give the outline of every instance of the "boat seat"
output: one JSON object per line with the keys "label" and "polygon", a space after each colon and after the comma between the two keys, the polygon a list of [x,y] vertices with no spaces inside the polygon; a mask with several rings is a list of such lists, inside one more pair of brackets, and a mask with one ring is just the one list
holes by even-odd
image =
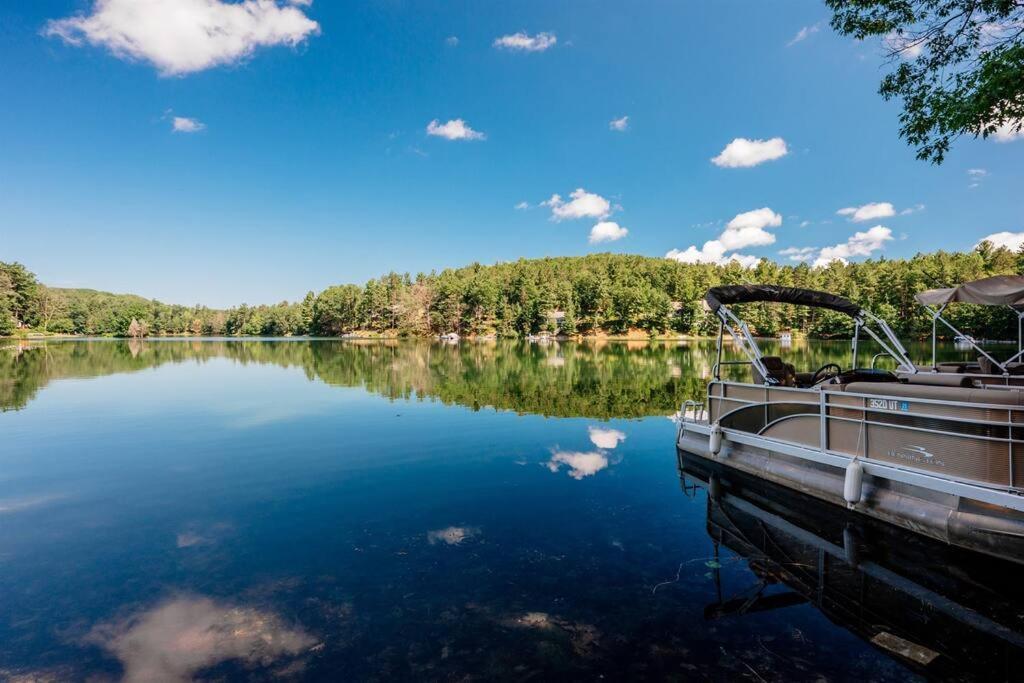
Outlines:
{"label": "boat seat", "polygon": [[936,400],[1014,406],[1024,406],[1024,391],[996,391],[973,387],[956,387],[918,384],[853,382],[842,387],[847,392],[874,395],[895,398],[918,398]]}
{"label": "boat seat", "polygon": [[968,371],[969,366],[977,364],[966,362],[941,362],[936,365],[935,369],[940,373],[963,373]]}
{"label": "boat seat", "polygon": [[980,372],[983,374],[992,374],[1001,375],[1002,371],[988,358],[984,356],[979,356],[978,361]]}
{"label": "boat seat", "polygon": [[[1002,375],[1003,371],[990,360],[981,355],[978,359],[979,371],[983,374]],[[1017,376],[1024,375],[1024,363],[1014,362],[1006,364],[1007,373],[1012,376]]]}
{"label": "boat seat", "polygon": [[[797,376],[793,364],[785,363],[780,357],[772,356],[763,356],[761,361],[768,373],[769,378],[775,380],[779,385],[789,387],[794,387],[798,385]],[[754,384],[765,384],[766,378],[761,375],[756,366],[751,365]]]}
{"label": "boat seat", "polygon": [[970,388],[974,387],[974,381],[972,377],[968,375],[941,372],[937,373],[925,372],[913,374],[900,372],[896,375],[904,382],[915,385],[942,386],[964,388]]}
{"label": "boat seat", "polygon": [[811,385],[813,379],[814,373],[812,372],[796,372],[795,375],[797,386],[803,387],[807,387]]}

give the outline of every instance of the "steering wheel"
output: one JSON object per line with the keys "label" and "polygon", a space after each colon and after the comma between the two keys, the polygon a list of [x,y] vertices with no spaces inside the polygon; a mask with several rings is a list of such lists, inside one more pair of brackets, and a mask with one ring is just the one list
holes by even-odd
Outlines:
{"label": "steering wheel", "polygon": [[[812,376],[811,380],[811,384],[814,385],[824,380],[840,375],[842,371],[841,367],[835,363],[827,363],[819,368]],[[829,370],[834,370],[834,372],[826,373]]]}

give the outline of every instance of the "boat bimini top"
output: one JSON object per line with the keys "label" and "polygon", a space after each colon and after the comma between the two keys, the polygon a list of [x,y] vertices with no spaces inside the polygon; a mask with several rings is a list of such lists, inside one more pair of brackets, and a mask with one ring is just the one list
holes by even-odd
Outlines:
{"label": "boat bimini top", "polygon": [[[704,298],[710,309],[720,320],[718,339],[718,356],[713,373],[716,379],[720,379],[720,366],[726,364],[745,364],[749,362],[765,385],[781,384],[781,380],[774,368],[767,367],[765,363],[779,360],[763,355],[747,324],[728,308],[730,304],[761,302],[789,304],[828,309],[847,315],[853,320],[852,351],[851,369],[856,369],[858,340],[862,331],[879,344],[885,354],[897,361],[899,372],[914,374],[918,371],[901,343],[886,321],[845,298],[821,291],[773,285],[730,285],[709,288]],[[726,330],[747,358],[747,361],[722,361],[722,340]],[[811,379],[815,384],[822,367]]]}
{"label": "boat bimini top", "polygon": [[[936,368],[937,323],[941,322],[965,342],[971,345],[986,359],[1003,375],[1011,374],[1010,364],[1024,356],[1024,276],[1008,275],[1000,275],[965,283],[955,287],[928,290],[917,294],[914,298],[932,315],[932,367]],[[941,315],[944,311],[951,303],[966,303],[990,306],[1004,306],[1015,312],[1018,319],[1018,352],[1006,361],[1000,362],[982,349],[971,336],[962,333]],[[998,374],[992,371],[984,374]]]}

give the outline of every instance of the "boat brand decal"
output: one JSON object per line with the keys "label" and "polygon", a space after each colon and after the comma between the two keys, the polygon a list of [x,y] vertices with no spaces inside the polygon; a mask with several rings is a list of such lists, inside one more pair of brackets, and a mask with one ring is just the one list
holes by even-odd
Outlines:
{"label": "boat brand decal", "polygon": [[937,458],[924,447],[916,445],[906,445],[894,449],[890,449],[887,454],[890,458],[902,460],[910,463],[938,467],[945,467],[945,462]]}
{"label": "boat brand decal", "polygon": [[868,399],[868,407],[874,409],[879,409],[895,411],[897,410],[905,412],[909,411],[910,402],[904,401],[899,401],[888,399]]}

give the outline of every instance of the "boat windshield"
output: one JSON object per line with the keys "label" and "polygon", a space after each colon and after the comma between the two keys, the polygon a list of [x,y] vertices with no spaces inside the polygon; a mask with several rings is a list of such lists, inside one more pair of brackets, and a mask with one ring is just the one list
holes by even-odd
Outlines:
{"label": "boat windshield", "polygon": [[[740,363],[752,365],[755,384],[810,387],[820,384],[843,372],[839,365],[831,364],[805,372],[797,372],[793,366],[776,357],[763,355],[757,342],[747,323],[736,315],[728,306],[735,304],[759,302],[790,304],[829,309],[848,315],[853,322],[851,371],[857,370],[857,343],[862,331],[881,346],[885,353],[897,361],[899,371],[916,373],[916,367],[910,360],[904,347],[885,321],[845,298],[822,291],[772,285],[751,284],[711,287],[704,297],[711,311],[719,318],[718,357],[714,369],[715,379],[721,379],[720,370],[722,365]],[[722,344],[726,331],[747,358],[743,361],[722,361]]]}

